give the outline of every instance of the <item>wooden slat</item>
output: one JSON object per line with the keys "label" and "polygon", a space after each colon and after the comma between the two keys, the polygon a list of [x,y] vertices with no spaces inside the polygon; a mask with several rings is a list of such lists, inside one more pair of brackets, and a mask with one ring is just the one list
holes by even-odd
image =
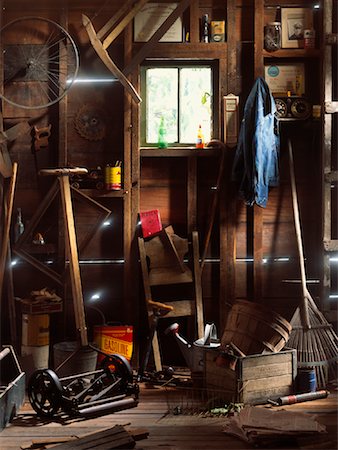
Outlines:
{"label": "wooden slat", "polygon": [[201,273],[203,270],[207,253],[213,228],[216,215],[217,208],[219,204],[219,199],[224,167],[226,146],[221,146],[221,152],[220,159],[218,167],[218,173],[216,183],[213,190],[213,197],[211,203],[211,207],[208,219],[208,224],[203,245],[203,250],[201,260]]}
{"label": "wooden slat", "polygon": [[194,276],[194,280],[195,300],[196,304],[195,307],[196,311],[197,333],[197,338],[203,338],[204,334],[204,313],[202,292],[201,279],[201,275],[199,247],[199,242],[198,235],[197,231],[193,231],[192,234],[193,254]]}
{"label": "wooden slat", "polygon": [[[139,105],[131,100],[129,95],[124,95],[124,120],[123,179],[125,194],[123,204],[123,246],[124,264],[123,285],[124,297],[130,301],[124,303],[124,312],[126,320],[130,323],[139,324],[140,306],[138,292],[130,281],[132,279],[138,279],[139,271],[139,266],[138,262],[139,256],[137,241],[135,239],[135,225],[137,224],[139,208],[139,190],[140,166],[138,145],[139,125]],[[131,60],[132,56],[132,42],[133,30],[132,23],[129,23],[124,32],[124,65],[128,64]],[[139,343],[135,341],[135,347],[133,358],[137,367],[139,367]],[[138,93],[140,89],[139,80],[135,73],[129,76]]]}
{"label": "wooden slat", "polygon": [[289,386],[289,390],[291,391],[293,381],[291,373],[286,373],[285,375],[285,371],[283,375],[279,373],[277,377],[268,377],[264,378],[243,380],[243,388],[246,393],[253,393],[257,399],[258,394],[264,401],[264,392],[269,392],[273,389],[281,389],[282,387]]}
{"label": "wooden slat", "polygon": [[264,366],[267,367],[271,365],[279,363],[286,364],[293,360],[293,352],[291,351],[286,352],[282,351],[277,353],[271,353],[259,355],[250,355],[245,358],[241,360],[242,365],[244,370],[249,370],[254,367]]}
{"label": "wooden slat", "polygon": [[192,316],[196,314],[196,306],[195,301],[189,300],[182,300],[180,301],[171,301],[169,304],[174,308],[172,312],[170,312],[165,316],[168,317],[175,317],[188,316]]}
{"label": "wooden slat", "polygon": [[[175,59],[180,58],[186,58],[190,59],[194,58],[203,59],[221,59],[226,57],[228,44],[227,42],[215,43],[217,42],[205,43],[195,43],[191,42],[185,43],[179,45],[172,43],[161,42],[156,47],[151,48],[147,57],[152,58],[161,58],[165,54],[169,58]],[[141,46],[135,44],[135,49]]]}
{"label": "wooden slat", "polygon": [[[252,242],[253,269],[252,276],[252,292],[247,293],[252,296],[255,301],[259,302],[262,297],[262,277],[263,255],[263,209],[255,204],[254,203],[252,214],[252,221],[249,221],[253,227],[248,230],[249,234],[249,238]],[[264,0],[255,0],[254,30],[254,73],[255,77],[264,76],[264,69],[262,51],[263,53],[263,41],[264,19]]]}
{"label": "wooden slat", "polygon": [[5,214],[5,219],[3,232],[1,244],[0,267],[0,300],[2,296],[2,291],[6,266],[9,262],[7,258],[8,254],[8,247],[10,240],[10,231],[14,199],[15,190],[16,184],[18,164],[15,162],[12,167],[12,174],[9,187],[8,194],[6,201]]}
{"label": "wooden slat", "polygon": [[[141,101],[141,98],[134,87],[125,75],[117,66],[112,60],[109,55],[106,49],[102,45],[101,41],[97,37],[95,30],[90,20],[87,16],[83,14],[82,19],[83,24],[86,29],[92,45],[94,49],[102,61],[105,65],[110,71],[114,75],[118,78],[121,83],[127,90],[132,97],[135,102],[138,103]],[[129,75],[132,71],[127,74]]]}
{"label": "wooden slat", "polygon": [[290,359],[286,362],[280,362],[276,364],[269,363],[268,365],[262,366],[263,365],[253,367],[249,370],[246,370],[243,374],[242,378],[243,382],[249,380],[259,380],[264,379],[265,387],[270,385],[269,381],[269,377],[274,377],[282,375],[286,375],[289,377],[288,380],[292,379],[292,375],[293,371],[292,362]]}
{"label": "wooden slat", "polygon": [[[97,36],[100,40],[106,36],[114,25],[124,16],[127,12],[132,10],[135,3],[134,0],[129,0],[124,2],[120,5],[119,6],[118,10],[112,18],[97,32]],[[125,28],[129,22],[130,21],[126,22],[125,23],[123,28]],[[134,17],[133,15],[131,18]],[[139,4],[141,3],[140,1]]]}
{"label": "wooden slat", "polygon": [[[103,43],[103,49],[107,49],[109,46],[125,28],[129,23],[131,21],[147,2],[149,0],[139,0],[138,3],[134,4],[130,10],[129,10],[127,15],[121,20],[119,24],[115,26],[115,27],[104,40]],[[99,40],[100,39],[101,39],[101,29],[97,36]]]}
{"label": "wooden slat", "polygon": [[190,42],[192,43],[196,43],[200,41],[200,17],[199,0],[192,0],[190,4]]}
{"label": "wooden slat", "polygon": [[[323,176],[322,187],[322,223],[323,243],[330,242],[333,236],[331,226],[332,222],[331,185],[325,181],[327,174],[331,173],[332,167],[332,123],[332,115],[325,112],[322,118],[322,172]],[[332,78],[333,74],[332,59],[332,46],[325,43],[322,55],[322,93],[321,97],[324,105],[333,101]],[[323,286],[320,306],[325,310],[330,310],[331,306],[329,302],[329,298],[331,286],[331,266],[329,260],[329,256],[324,254],[323,257],[323,267],[322,282]],[[330,35],[333,31],[332,27],[333,19],[333,4],[332,0],[324,0],[323,5],[323,36]]]}
{"label": "wooden slat", "polygon": [[77,330],[79,334],[82,346],[88,346],[88,338],[85,317],[84,305],[80,272],[78,255],[76,234],[73,214],[69,180],[69,176],[59,176],[60,190],[62,202],[63,215],[65,231],[66,247],[69,259],[70,275],[76,326]]}
{"label": "wooden slat", "polygon": [[[232,161],[234,153],[227,152],[226,157],[223,181],[220,187],[220,204],[224,206],[220,208],[220,291],[219,308],[220,328],[224,329],[225,324],[229,308],[225,305],[232,304],[235,300],[235,294],[236,272],[235,268],[236,254],[236,221],[233,219],[237,217],[236,198],[233,185],[231,182],[231,173]],[[238,94],[237,63],[237,37],[235,32],[228,33],[227,40],[227,88],[223,95],[231,93]],[[227,3],[227,29],[235,30],[236,26],[236,0],[229,0]],[[221,113],[222,121],[224,118],[224,112]]]}
{"label": "wooden slat", "polygon": [[194,156],[187,159],[187,230],[189,234],[194,230],[196,230],[197,222],[197,160]]}
{"label": "wooden slat", "polygon": [[108,450],[116,448],[133,448],[135,445],[135,441],[129,433],[125,430],[123,426],[119,425],[115,425],[114,427],[110,429],[97,432],[67,443],[60,444],[52,448],[59,450]]}
{"label": "wooden slat", "polygon": [[132,73],[138,66],[150,53],[152,49],[169,29],[178,18],[179,18],[189,5],[191,0],[181,0],[177,7],[163,23],[148,41],[143,45],[141,49],[134,57],[131,62],[123,71],[124,75],[128,75]]}

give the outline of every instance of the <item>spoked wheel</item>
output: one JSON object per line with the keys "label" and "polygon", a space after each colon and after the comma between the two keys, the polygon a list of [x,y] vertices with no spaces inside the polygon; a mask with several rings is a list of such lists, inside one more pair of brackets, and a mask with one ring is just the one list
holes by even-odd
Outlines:
{"label": "spoked wheel", "polygon": [[31,405],[38,415],[48,417],[54,416],[60,408],[62,395],[62,386],[55,372],[49,369],[35,371],[29,380],[28,389],[28,394]]}
{"label": "spoked wheel", "polygon": [[27,109],[37,109],[50,106],[61,100],[67,93],[76,78],[79,67],[79,60],[78,51],[74,41],[67,31],[62,26],[51,20],[38,17],[23,17],[7,23],[0,31],[0,39],[3,49],[4,87],[1,97],[7,102],[15,106]]}
{"label": "spoked wheel", "polygon": [[105,382],[108,384],[115,383],[116,385],[115,393],[125,393],[127,389],[129,384],[133,383],[133,376],[131,367],[127,359],[120,355],[113,354],[105,357],[100,364],[100,368],[104,370],[106,374],[106,378]]}

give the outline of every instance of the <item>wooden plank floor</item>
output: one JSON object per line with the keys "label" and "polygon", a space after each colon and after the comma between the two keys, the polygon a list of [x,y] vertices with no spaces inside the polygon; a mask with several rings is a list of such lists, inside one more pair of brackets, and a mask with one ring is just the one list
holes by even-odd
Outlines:
{"label": "wooden plank floor", "polygon": [[[152,450],[156,449],[171,450],[218,450],[223,449],[232,450],[254,448],[234,437],[228,436],[221,431],[224,418],[202,416],[197,414],[173,414],[173,411],[178,412],[187,405],[186,398],[176,395],[175,399],[172,393],[163,388],[151,388],[141,385],[140,402],[138,407],[116,413],[89,419],[71,419],[55,421],[47,421],[39,419],[27,402],[13,420],[0,434],[0,450],[19,450],[21,445],[31,443],[33,439],[74,436],[80,437],[86,434],[99,431],[119,424],[130,430],[143,428],[149,432],[148,438],[136,442],[135,449]],[[272,448],[305,449],[313,448],[331,450],[337,450],[337,391],[333,390],[327,398],[299,404],[283,406],[283,409],[306,412],[316,415],[319,422],[326,425],[328,433],[305,442],[300,440],[291,443],[287,446],[276,446]]]}

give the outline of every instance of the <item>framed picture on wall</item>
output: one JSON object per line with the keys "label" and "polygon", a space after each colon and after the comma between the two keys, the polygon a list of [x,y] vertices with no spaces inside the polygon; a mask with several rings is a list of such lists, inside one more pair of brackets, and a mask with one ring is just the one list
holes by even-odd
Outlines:
{"label": "framed picture on wall", "polygon": [[282,48],[304,48],[304,29],[313,29],[313,19],[312,10],[309,8],[282,8],[281,13],[282,25]]}
{"label": "framed picture on wall", "polygon": [[[179,3],[147,3],[137,14],[134,19],[134,42],[147,42],[163,23],[177,7]],[[183,30],[181,17],[179,17],[159,41],[162,42],[182,42],[182,30]]]}
{"label": "framed picture on wall", "polygon": [[289,92],[293,95],[301,96],[305,94],[305,67],[303,63],[292,63],[288,64],[283,63],[276,65],[265,65],[265,80],[274,96],[286,96]]}

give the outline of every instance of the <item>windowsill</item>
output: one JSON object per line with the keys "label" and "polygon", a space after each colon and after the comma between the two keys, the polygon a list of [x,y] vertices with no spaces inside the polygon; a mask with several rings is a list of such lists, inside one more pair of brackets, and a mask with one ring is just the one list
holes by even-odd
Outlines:
{"label": "windowsill", "polygon": [[206,157],[215,156],[219,155],[220,148],[211,147],[207,147],[202,149],[198,149],[194,147],[170,147],[162,149],[155,147],[140,147],[140,153],[141,157],[193,157],[191,156]]}

